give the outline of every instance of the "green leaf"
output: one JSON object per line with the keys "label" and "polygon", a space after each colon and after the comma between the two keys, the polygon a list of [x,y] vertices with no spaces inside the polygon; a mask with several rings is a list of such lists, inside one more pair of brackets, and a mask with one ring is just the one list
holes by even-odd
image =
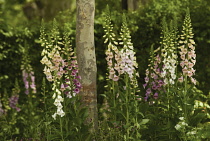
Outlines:
{"label": "green leaf", "polygon": [[142,119],[142,122],[141,120],[140,125],[143,125],[149,122],[149,119]]}
{"label": "green leaf", "polygon": [[105,97],[106,97],[108,96],[104,94],[100,94],[100,96]]}
{"label": "green leaf", "polygon": [[191,123],[196,126],[196,125],[202,121],[206,116],[206,114],[204,113],[199,113],[195,115],[194,115],[191,120]]}

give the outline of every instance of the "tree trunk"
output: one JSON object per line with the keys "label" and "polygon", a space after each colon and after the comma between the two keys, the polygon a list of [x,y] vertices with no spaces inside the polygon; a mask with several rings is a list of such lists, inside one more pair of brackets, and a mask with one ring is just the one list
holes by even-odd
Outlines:
{"label": "tree trunk", "polygon": [[121,0],[122,10],[128,10],[127,0]]}
{"label": "tree trunk", "polygon": [[146,2],[147,4],[149,0],[127,0],[127,6],[129,11],[134,11],[138,9],[141,4],[143,6],[146,5]]}
{"label": "tree trunk", "polygon": [[96,83],[96,75],[97,71],[96,64],[95,50],[94,39],[94,24],[95,4],[95,0],[77,0],[77,10],[76,41],[76,47],[77,57],[79,69],[79,74],[81,77],[82,89],[80,93],[81,94],[83,106],[87,107],[89,111],[89,116],[86,121],[86,123],[90,123],[93,122],[93,126],[91,130],[91,131],[96,130],[97,130],[98,125],[97,116],[97,104]]}
{"label": "tree trunk", "polygon": [[129,11],[134,11],[134,0],[127,0],[128,8]]}

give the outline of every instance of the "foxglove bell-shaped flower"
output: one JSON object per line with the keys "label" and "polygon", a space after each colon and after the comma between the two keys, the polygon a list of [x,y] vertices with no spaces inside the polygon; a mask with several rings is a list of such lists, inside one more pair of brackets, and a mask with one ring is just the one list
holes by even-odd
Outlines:
{"label": "foxglove bell-shaped flower", "polygon": [[[181,59],[180,65],[182,68],[182,74],[179,80],[181,80],[185,79],[185,75],[194,85],[196,85],[196,81],[193,77],[195,74],[195,70],[193,68],[195,64],[196,60],[195,47],[195,43],[193,39],[193,35],[191,21],[189,11],[187,13],[184,21],[182,33],[180,41],[180,48],[179,46]],[[182,82],[184,81],[179,81]]]}
{"label": "foxglove bell-shaped flower", "polygon": [[[40,39],[44,48],[40,56],[44,56],[40,62],[45,66],[44,69],[44,74],[45,74],[48,81],[52,82],[53,87],[52,88],[53,92],[54,92],[52,97],[55,101],[53,102],[57,109],[55,113],[52,116],[55,120],[57,115],[61,117],[62,117],[66,114],[63,110],[62,102],[64,102],[64,99],[62,94],[66,94],[67,95],[65,96],[70,98],[80,92],[81,86],[82,88],[80,81],[81,77],[78,74],[78,67],[76,59],[76,57],[74,57],[74,53],[72,48],[70,48],[69,40],[68,35],[64,33],[63,43],[59,40],[62,38],[60,38],[58,29],[56,25],[57,25],[55,19],[53,22],[53,26],[52,33],[48,34],[44,34],[44,28],[42,27]],[[61,48],[60,45],[64,46],[64,48]]]}
{"label": "foxglove bell-shaped flower", "polygon": [[177,30],[176,26],[169,30],[167,25],[165,19],[163,19],[163,38],[161,43],[162,47],[161,48],[161,52],[162,60],[163,64],[161,77],[164,79],[164,86],[168,86],[176,84],[175,83],[176,78],[177,58],[178,58],[177,53],[177,39],[176,30]]}
{"label": "foxglove bell-shaped flower", "polygon": [[21,108],[17,107],[19,96],[17,95],[12,95],[9,99],[9,106],[13,109],[14,109],[19,112],[21,110],[19,109]]}
{"label": "foxglove bell-shaped flower", "polygon": [[164,84],[164,83],[161,76],[165,72],[161,72],[162,65],[161,64],[161,59],[158,53],[155,57],[155,53],[153,53],[159,51],[159,48],[153,52],[153,48],[151,49],[150,64],[148,65],[148,69],[146,71],[145,84],[143,84],[144,89],[146,89],[146,93],[144,99],[146,101],[148,101],[148,98],[151,98],[158,99],[159,94],[158,96],[159,91],[161,91]]}

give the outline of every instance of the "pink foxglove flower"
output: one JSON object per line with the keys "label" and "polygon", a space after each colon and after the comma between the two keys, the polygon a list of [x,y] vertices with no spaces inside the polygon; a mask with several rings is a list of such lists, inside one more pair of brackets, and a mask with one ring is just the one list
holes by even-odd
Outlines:
{"label": "pink foxglove flower", "polygon": [[161,63],[161,59],[158,53],[155,57],[153,53],[159,51],[159,47],[158,49],[153,52],[153,48],[151,52],[150,64],[148,65],[148,69],[146,71],[145,84],[143,84],[144,89],[146,89],[146,93],[144,99],[146,102],[150,98],[158,99],[158,93],[163,89],[164,81],[163,81],[161,76],[162,76],[164,72],[161,71],[162,66]]}
{"label": "pink foxglove flower", "polygon": [[[131,42],[131,40],[130,31],[128,30],[126,22],[124,22],[121,28],[120,36],[119,41],[119,46],[115,46],[117,45],[114,45],[114,37],[110,38],[106,37],[109,39],[108,49],[106,51],[106,55],[107,55],[106,59],[107,61],[109,74],[108,78],[114,81],[118,81],[119,80],[121,75],[125,74],[129,74],[128,75],[131,81],[131,83],[137,87],[137,82],[135,77],[138,76],[136,69],[138,66],[137,62],[136,61],[135,53],[133,49],[133,45]],[[114,36],[116,35],[114,33],[110,33],[106,34],[105,37],[109,35],[108,34],[112,34],[110,35]],[[121,45],[123,46],[120,50],[119,47]]]}
{"label": "pink foxglove flower", "polygon": [[25,94],[27,94],[28,96],[29,92],[36,93],[36,88],[35,79],[34,72],[31,65],[30,64],[31,62],[27,52],[27,50],[26,48],[25,54],[23,56],[21,67],[23,80],[25,87]]}
{"label": "pink foxglove flower", "polygon": [[[68,67],[66,67],[66,71],[64,75],[65,79],[64,85],[65,87],[65,93],[69,99],[70,98],[71,98],[75,96],[79,93],[81,88],[82,88],[82,84],[80,82],[81,78],[78,74],[78,67],[76,59],[76,57],[72,57],[73,60],[70,60],[69,64],[68,65],[67,63]],[[71,80],[73,81],[70,81]]]}
{"label": "pink foxglove flower", "polygon": [[117,46],[119,44],[116,41],[115,37],[116,37],[115,33],[113,31],[113,25],[112,25],[110,16],[107,15],[104,27],[103,27],[106,34],[103,36],[105,39],[104,43],[107,43],[108,41],[108,47],[105,53],[106,55],[106,59],[108,67],[108,78],[114,81],[118,81],[119,79],[119,77],[122,72],[120,68],[121,56],[120,52]]}
{"label": "pink foxglove flower", "polygon": [[25,89],[25,94],[27,94],[28,95],[30,90],[31,91],[33,92],[31,93],[36,93],[36,89],[35,80],[34,72],[33,71],[29,72],[27,71],[29,70],[22,70],[22,74],[25,87],[26,91]]}
{"label": "pink foxglove flower", "polygon": [[110,42],[108,46],[108,48],[105,53],[106,53],[107,57],[106,58],[108,66],[109,76],[108,75],[109,79],[111,79],[115,81],[117,80],[116,77],[120,75],[120,70],[119,63],[121,60],[120,61],[120,56],[118,55],[120,55],[118,50],[117,47]]}
{"label": "pink foxglove flower", "polygon": [[129,30],[127,26],[126,20],[124,17],[124,22],[122,23],[120,35],[119,42],[120,45],[123,45],[123,48],[120,50],[121,62],[119,62],[120,69],[121,69],[123,73],[127,73],[131,81],[131,83],[135,83],[135,84],[137,88],[137,82],[135,77],[134,79],[134,76],[137,77],[140,75],[136,72],[136,70],[138,67],[138,63],[137,63],[135,54],[133,45],[131,41],[130,31]]}
{"label": "pink foxglove flower", "polygon": [[12,95],[9,99],[9,106],[13,109],[14,109],[19,112],[21,109],[18,107],[17,106],[19,97],[16,93],[16,95]]}
{"label": "pink foxglove flower", "polygon": [[[62,94],[67,94],[64,96],[69,97],[71,97],[76,95],[76,94],[80,92],[81,86],[82,88],[80,81],[81,77],[78,74],[78,67],[76,59],[73,55],[74,54],[73,49],[69,48],[70,47],[68,35],[64,35],[64,42],[60,42],[60,39],[59,32],[56,25],[55,20],[53,23],[54,25],[52,31],[54,31],[50,34],[46,34],[44,33],[44,29],[42,27],[42,31],[40,39],[42,41],[42,45],[44,48],[40,56],[44,56],[40,62],[45,66],[44,69],[44,74],[45,74],[48,81],[52,82],[53,87],[52,88],[53,92],[54,92],[52,97],[54,100],[54,105],[55,105],[57,109],[55,113],[52,116],[55,120],[57,115],[61,117],[62,117],[66,114],[63,110],[62,102],[64,102],[64,99]],[[64,48],[61,48],[60,45],[64,46]]]}
{"label": "pink foxglove flower", "polygon": [[193,39],[193,35],[194,35],[192,32],[192,28],[191,21],[189,13],[187,13],[184,21],[182,33],[180,43],[180,52],[181,60],[180,65],[182,68],[182,74],[180,78],[179,79],[180,82],[183,82],[183,79],[187,78],[195,85],[196,85],[196,81],[193,77],[195,74],[195,70],[193,68],[195,64],[196,60],[195,47],[195,43]]}

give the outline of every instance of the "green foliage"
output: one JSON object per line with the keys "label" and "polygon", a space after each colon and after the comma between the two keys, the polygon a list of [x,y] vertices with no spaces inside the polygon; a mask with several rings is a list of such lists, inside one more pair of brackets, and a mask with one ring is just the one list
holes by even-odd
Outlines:
{"label": "green foliage", "polygon": [[[210,68],[209,60],[210,28],[210,17],[208,15],[210,11],[210,0],[151,0],[145,5],[142,4],[137,11],[130,12],[124,11],[126,16],[123,16],[121,8],[120,0],[113,1],[103,0],[96,1],[95,36],[95,40],[98,74],[98,105],[101,107],[99,115],[99,131],[94,135],[89,133],[88,128],[90,127],[83,122],[87,116],[87,110],[82,108],[78,97],[71,99],[65,100],[66,112],[66,116],[55,120],[55,122],[51,116],[55,109],[53,105],[51,84],[43,79],[43,83],[41,83],[44,74],[42,73],[43,67],[40,63],[42,46],[41,45],[45,46],[48,40],[54,40],[50,37],[57,38],[58,34],[60,39],[56,40],[62,43],[62,52],[68,52],[67,48],[71,46],[70,39],[73,46],[75,42],[75,11],[68,10],[61,12],[56,16],[57,22],[57,27],[52,29],[52,21],[44,22],[45,29],[41,28],[41,36],[47,35],[46,39],[39,40],[40,20],[36,18],[30,21],[24,15],[22,8],[26,2],[25,0],[12,1],[13,0],[5,0],[0,2],[0,99],[3,109],[6,114],[0,115],[0,138],[3,140],[28,140],[32,138],[35,140],[62,140],[90,140],[94,138],[98,140],[123,140],[127,139],[132,140],[169,140],[209,140],[210,136],[209,114]],[[188,6],[190,10],[196,46],[197,59],[195,67],[196,71],[195,77],[198,82],[196,86],[184,85],[177,82],[175,86],[167,86],[162,92],[159,100],[153,100],[148,103],[143,100],[145,93],[142,86],[144,82],[145,71],[148,64],[153,59],[148,59],[153,52],[149,49],[152,45],[155,51],[160,46],[160,50],[157,53],[164,47],[162,41],[169,46],[166,50],[170,50],[170,43],[176,44],[178,32],[181,27]],[[118,82],[107,81],[106,73],[108,72],[104,53],[107,47],[102,37],[104,33],[102,26],[106,28],[106,38],[115,46],[121,48],[128,40],[132,40],[139,66],[137,70],[140,74],[140,78],[137,78],[139,86],[140,92],[135,92],[137,91],[125,77]],[[21,66],[30,70],[34,69],[37,86],[37,95],[30,93],[28,96],[24,94],[25,89],[22,77]],[[18,88],[19,94],[19,105],[22,111],[18,112],[9,106],[9,99],[13,94],[14,87]],[[117,44],[123,40],[118,40],[121,35],[125,35],[131,33],[121,46]],[[165,26],[162,32],[162,18],[165,17]],[[110,10],[105,10],[107,4],[111,7]],[[119,30],[123,22],[122,32]],[[14,85],[16,80],[19,87]],[[122,88],[127,84],[128,89]],[[126,98],[129,98],[129,102],[126,102]],[[105,16],[109,13],[110,17]],[[104,18],[108,19],[104,22]],[[180,71],[179,67],[176,71]],[[107,84],[107,88],[103,87]],[[180,124],[181,128],[177,128]],[[103,99],[105,103],[103,106]],[[128,96],[131,93],[135,93]]]}

